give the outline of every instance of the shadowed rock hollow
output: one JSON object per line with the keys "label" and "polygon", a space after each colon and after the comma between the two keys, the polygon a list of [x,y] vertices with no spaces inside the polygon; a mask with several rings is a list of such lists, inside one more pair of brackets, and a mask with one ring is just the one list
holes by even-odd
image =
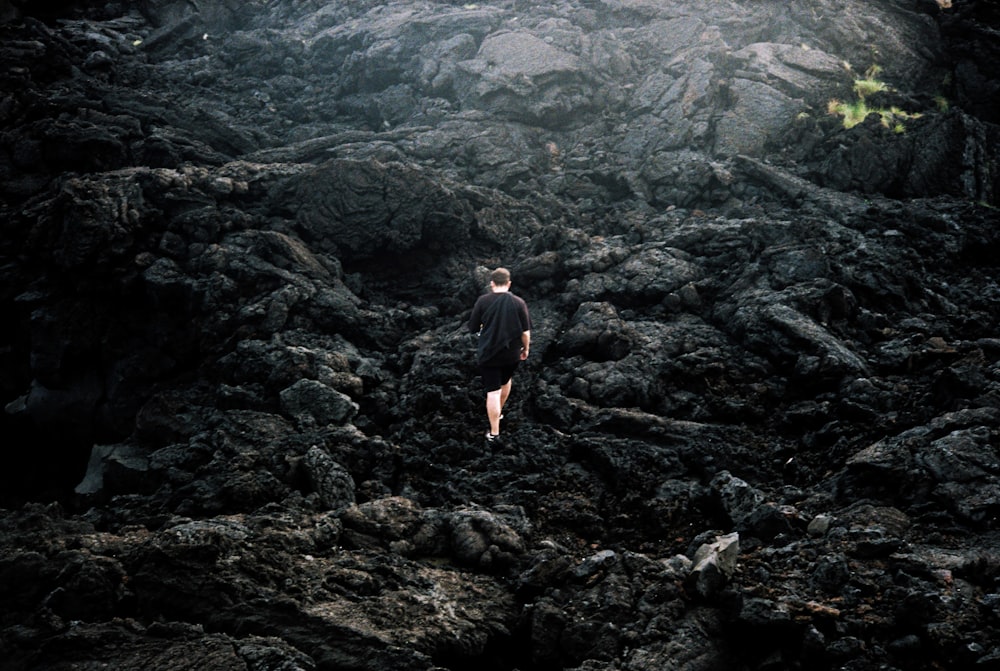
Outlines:
{"label": "shadowed rock hollow", "polygon": [[[3,466],[0,520],[0,666],[6,671],[72,669],[673,670],[1000,668],[1000,363],[998,263],[1000,256],[1000,12],[995,2],[895,0],[790,3],[605,0],[571,2],[144,2],[0,4],[0,282]],[[518,370],[499,449],[482,445],[486,419],[464,321],[493,266],[507,265],[534,318],[532,357]]]}

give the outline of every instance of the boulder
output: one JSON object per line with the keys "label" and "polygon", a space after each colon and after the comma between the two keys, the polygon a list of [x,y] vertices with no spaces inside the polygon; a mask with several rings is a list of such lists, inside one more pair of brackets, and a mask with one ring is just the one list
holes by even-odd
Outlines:
{"label": "boulder", "polygon": [[343,424],[355,416],[359,407],[348,395],[331,388],[315,380],[300,380],[280,392],[283,411],[294,417],[310,416],[320,424]]}

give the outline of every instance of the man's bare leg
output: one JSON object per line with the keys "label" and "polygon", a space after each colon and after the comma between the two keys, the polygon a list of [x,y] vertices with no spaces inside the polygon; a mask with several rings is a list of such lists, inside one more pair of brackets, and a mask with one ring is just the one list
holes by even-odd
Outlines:
{"label": "man's bare leg", "polygon": [[[497,435],[500,433],[499,422],[502,406],[503,388],[486,393],[486,410],[490,425],[490,434]],[[508,386],[508,394],[509,392],[509,384]]]}
{"label": "man's bare leg", "polygon": [[502,416],[504,407],[510,394],[512,386],[512,380],[508,380],[508,382],[501,387],[500,392],[500,415]]}

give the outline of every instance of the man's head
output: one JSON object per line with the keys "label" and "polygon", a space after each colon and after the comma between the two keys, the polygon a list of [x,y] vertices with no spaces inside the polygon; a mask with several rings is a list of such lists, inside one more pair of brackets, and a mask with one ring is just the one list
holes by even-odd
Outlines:
{"label": "man's head", "polygon": [[496,269],[491,273],[490,278],[491,286],[495,289],[504,289],[509,287],[511,277],[510,272],[506,269],[501,267]]}

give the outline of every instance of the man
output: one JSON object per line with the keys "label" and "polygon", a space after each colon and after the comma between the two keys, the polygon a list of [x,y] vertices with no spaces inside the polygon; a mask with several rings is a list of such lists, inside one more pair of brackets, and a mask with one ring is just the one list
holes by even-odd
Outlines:
{"label": "man", "polygon": [[528,308],[524,300],[510,292],[510,272],[504,268],[497,268],[490,275],[490,292],[479,297],[472,310],[468,324],[469,332],[479,333],[477,348],[477,360],[486,397],[486,411],[490,427],[486,434],[487,443],[492,443],[499,437],[502,412],[510,393],[512,377],[520,362],[528,358],[530,347],[531,320]]}

